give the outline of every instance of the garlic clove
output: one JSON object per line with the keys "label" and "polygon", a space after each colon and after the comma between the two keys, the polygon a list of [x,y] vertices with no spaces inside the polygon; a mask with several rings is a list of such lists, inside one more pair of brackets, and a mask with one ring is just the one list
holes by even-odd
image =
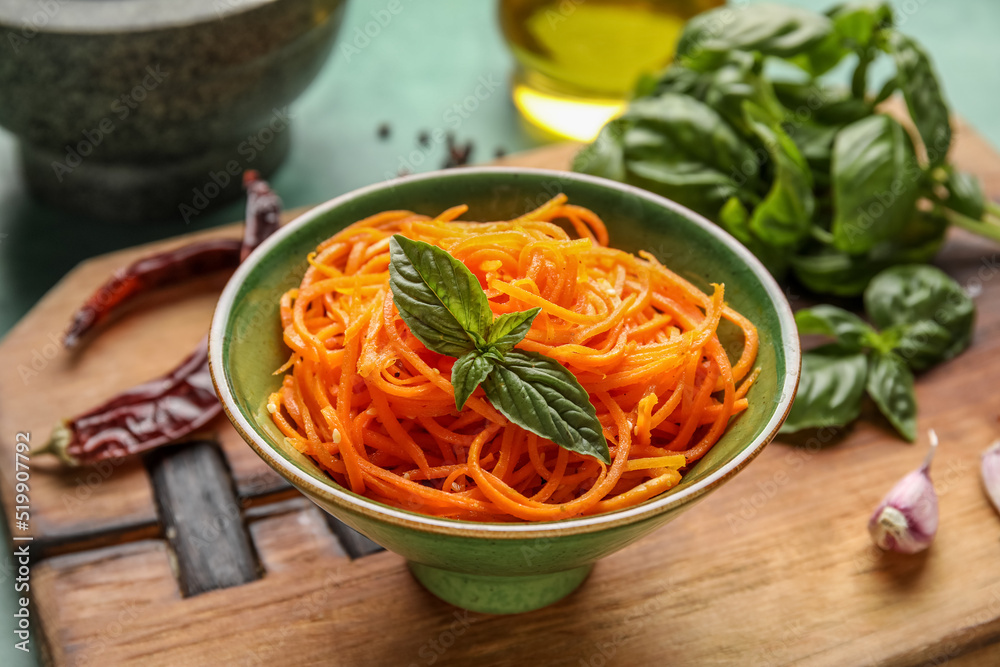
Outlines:
{"label": "garlic clove", "polygon": [[930,450],[921,468],[906,475],[890,490],[873,514],[868,526],[873,542],[882,549],[911,554],[924,550],[930,545],[937,531],[939,519],[938,502],[929,474],[929,468],[938,444],[936,432],[929,430]]}
{"label": "garlic clove", "polygon": [[983,454],[981,460],[981,474],[984,488],[992,503],[997,510],[1000,511],[1000,439],[991,445]]}

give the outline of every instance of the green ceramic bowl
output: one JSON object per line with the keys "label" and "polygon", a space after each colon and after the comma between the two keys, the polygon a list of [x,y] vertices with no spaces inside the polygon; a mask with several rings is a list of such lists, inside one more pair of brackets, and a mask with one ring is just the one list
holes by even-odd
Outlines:
{"label": "green ceramic bowl", "polygon": [[[542,607],[564,597],[583,582],[596,560],[620,549],[679,515],[746,466],[776,434],[792,402],[799,375],[800,349],[792,313],[781,290],[761,264],[734,239],[709,222],[674,203],[644,191],[599,178],[563,172],[509,168],[467,168],[408,177],[367,187],[331,200],[285,226],[256,250],[239,268],[224,291],[215,314],[210,337],[210,361],[216,388],[232,423],[261,458],[319,506],[384,547],[405,557],[417,579],[435,595],[462,608],[491,613],[516,613]],[[734,422],[708,455],[698,462],[677,487],[634,508],[595,516],[552,522],[497,524],[440,519],[398,509],[358,496],[331,480],[310,461],[285,445],[264,407],[267,395],[281,383],[272,373],[290,354],[282,341],[278,310],[279,295],[300,282],[308,254],[318,243],[354,221],[386,209],[408,209],[432,215],[461,202],[471,206],[467,219],[510,219],[539,205],[560,191],[574,203],[593,209],[607,222],[613,245],[631,251],[647,249],[680,274],[706,290],[710,282],[725,282],[727,303],[756,323],[762,341],[757,363],[764,371],[749,393],[750,409]],[[725,321],[719,331],[724,343],[739,345],[740,334]]]}

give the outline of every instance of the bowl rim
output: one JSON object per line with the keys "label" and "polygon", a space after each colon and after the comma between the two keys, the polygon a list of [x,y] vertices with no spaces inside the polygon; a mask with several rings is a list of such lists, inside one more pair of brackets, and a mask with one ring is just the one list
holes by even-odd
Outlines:
{"label": "bowl rim", "polygon": [[[309,495],[313,494],[342,509],[385,522],[421,531],[460,537],[503,539],[519,539],[562,536],[594,532],[638,522],[667,512],[703,496],[733,476],[754,459],[775,436],[789,411],[798,385],[801,363],[801,351],[793,314],[782,289],[761,262],[732,236],[702,216],[668,199],[633,186],[590,175],[547,169],[501,166],[479,166],[428,172],[380,182],[351,191],[318,205],[287,223],[267,239],[244,260],[227,283],[216,306],[209,336],[209,362],[212,379],[226,415],[241,436],[269,466]],[[352,493],[332,481],[320,483],[274,452],[272,446],[259,435],[240,411],[226,377],[223,350],[226,330],[238,292],[247,277],[282,240],[313,220],[350,201],[400,184],[445,178],[459,178],[474,174],[513,175],[527,173],[535,175],[579,181],[642,198],[680,214],[705,229],[740,258],[760,281],[775,307],[781,327],[781,346],[786,357],[786,375],[780,386],[776,409],[760,434],[731,460],[699,481],[682,491],[629,508],[596,515],[544,522],[492,523],[438,518],[392,507]]]}

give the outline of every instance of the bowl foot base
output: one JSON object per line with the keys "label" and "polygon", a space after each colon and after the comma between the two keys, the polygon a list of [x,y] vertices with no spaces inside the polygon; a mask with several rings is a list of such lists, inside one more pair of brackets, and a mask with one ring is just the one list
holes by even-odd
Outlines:
{"label": "bowl foot base", "polygon": [[557,601],[568,595],[581,585],[592,569],[592,564],[560,572],[536,575],[514,576],[479,575],[446,570],[409,561],[409,568],[416,579],[428,590],[441,599],[462,608],[473,611],[494,614],[508,614],[525,612],[544,607]]}

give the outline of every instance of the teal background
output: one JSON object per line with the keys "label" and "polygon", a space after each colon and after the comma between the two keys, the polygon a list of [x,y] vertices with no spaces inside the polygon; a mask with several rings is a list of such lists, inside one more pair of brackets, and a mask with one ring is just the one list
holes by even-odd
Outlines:
{"label": "teal background", "polygon": [[[403,11],[364,48],[348,57],[341,46],[355,38],[355,30],[371,20],[371,12],[384,8],[388,0],[351,0],[338,45],[314,84],[291,108],[294,117],[291,156],[271,181],[288,208],[315,203],[394,174],[404,161],[420,172],[439,167],[446,157],[443,143],[421,149],[416,140],[419,131],[453,130],[461,141],[474,141],[473,162],[488,162],[499,147],[512,152],[540,144],[521,124],[508,98],[507,78],[512,64],[495,24],[496,3],[489,0],[402,0]],[[243,218],[241,203],[199,216],[188,225],[179,219],[167,223],[112,226],[75,217],[33,203],[18,170],[16,143],[10,134],[0,129],[0,335],[6,332],[55,282],[86,257]],[[1000,42],[1000,4],[993,0],[894,0],[905,21],[903,29],[923,43],[933,57],[953,109],[972,123],[995,145],[1000,145]],[[32,658],[13,649],[13,583],[8,548],[0,558],[0,664],[11,667],[36,664]],[[466,119],[448,110],[475,92],[481,77],[495,90]],[[392,134],[384,142],[376,136],[380,123],[389,122]],[[821,9],[832,3],[798,0],[788,4]],[[0,535],[0,544],[10,544],[5,535]]]}

